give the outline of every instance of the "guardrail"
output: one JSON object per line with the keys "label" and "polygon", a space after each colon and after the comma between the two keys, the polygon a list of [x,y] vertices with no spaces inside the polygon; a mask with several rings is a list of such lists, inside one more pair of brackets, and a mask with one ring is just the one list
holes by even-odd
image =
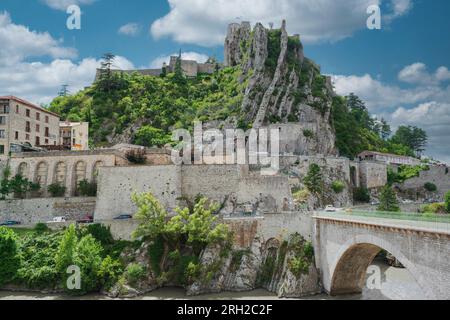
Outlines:
{"label": "guardrail", "polygon": [[339,213],[351,216],[371,217],[375,218],[390,219],[400,220],[417,221],[429,222],[440,223],[450,223],[450,215],[430,214],[411,213],[405,212],[396,212],[374,211],[350,210],[348,211],[342,211],[337,213]]}

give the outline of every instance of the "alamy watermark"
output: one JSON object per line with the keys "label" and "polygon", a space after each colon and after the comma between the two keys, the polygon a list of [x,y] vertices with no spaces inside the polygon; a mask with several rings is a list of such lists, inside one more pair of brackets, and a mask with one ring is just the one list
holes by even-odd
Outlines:
{"label": "alamy watermark", "polygon": [[366,12],[369,16],[366,22],[367,28],[370,30],[380,30],[381,28],[381,10],[380,6],[376,5],[372,5],[368,7]]}
{"label": "alamy watermark", "polygon": [[81,10],[79,6],[77,5],[70,5],[67,9],[66,11],[69,16],[66,22],[66,25],[69,30],[80,30],[81,28]]}
{"label": "alamy watermark", "polygon": [[172,134],[172,140],[178,144],[173,148],[171,156],[172,162],[176,165],[188,164],[229,165],[235,164],[244,165],[257,165],[261,166],[261,175],[273,175],[277,174],[279,170],[280,144],[280,130],[264,128],[258,129],[251,129],[246,132],[240,129],[227,129],[223,131],[218,129],[213,129],[203,130],[203,126],[201,122],[195,122],[193,136],[192,138],[190,131],[183,129],[174,130]]}

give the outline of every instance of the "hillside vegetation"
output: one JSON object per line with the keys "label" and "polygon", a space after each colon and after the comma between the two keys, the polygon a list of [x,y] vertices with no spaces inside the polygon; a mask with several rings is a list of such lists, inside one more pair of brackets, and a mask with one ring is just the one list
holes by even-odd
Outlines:
{"label": "hillside vegetation", "polygon": [[90,142],[92,147],[105,146],[123,142],[149,146],[163,146],[171,141],[171,130],[181,128],[192,130],[194,120],[208,122],[216,120],[220,127],[231,126],[245,130],[257,125],[272,123],[302,122],[302,118],[316,118],[316,144],[326,144],[335,139],[340,155],[352,158],[364,150],[378,151],[413,156],[421,153],[426,143],[426,133],[417,128],[403,127],[391,138],[391,130],[388,123],[373,118],[364,104],[357,96],[340,97],[335,94],[316,64],[303,56],[303,46],[297,37],[288,37],[285,30],[268,30],[258,24],[253,32],[243,27],[229,36],[236,43],[227,45],[228,67],[218,68],[213,75],[200,74],[195,78],[185,78],[179,60],[174,73],[163,72],[159,77],[137,74],[125,74],[111,70],[113,55],[107,55],[98,79],[92,86],[72,95],[61,95],[51,102],[49,109],[72,121],[88,121],[90,125]]}

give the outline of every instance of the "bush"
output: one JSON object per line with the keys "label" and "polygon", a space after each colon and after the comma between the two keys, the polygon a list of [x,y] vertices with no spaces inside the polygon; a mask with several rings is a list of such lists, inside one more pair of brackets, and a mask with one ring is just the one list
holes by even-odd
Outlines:
{"label": "bush", "polygon": [[450,191],[448,191],[445,196],[445,206],[447,213],[450,213]]}
{"label": "bush", "polygon": [[128,266],[126,272],[126,277],[129,283],[133,285],[135,284],[144,277],[145,273],[145,268],[141,265],[137,263],[133,263]]}
{"label": "bush", "polygon": [[50,231],[49,227],[44,223],[39,223],[37,224],[36,224],[33,230],[37,233],[40,234],[45,233]]}
{"label": "bush", "polygon": [[66,191],[66,187],[59,184],[59,183],[55,183],[48,186],[48,191],[52,196],[53,197],[62,197],[65,195]]}
{"label": "bush", "polygon": [[98,274],[102,286],[107,289],[111,288],[119,279],[123,272],[123,267],[120,261],[112,259],[109,255],[102,261]]}
{"label": "bush", "polygon": [[308,173],[304,179],[304,183],[310,192],[311,192],[315,194],[321,194],[321,193],[323,189],[323,183],[321,169],[319,165],[315,164],[311,164],[309,167]]}
{"label": "bush", "polygon": [[292,190],[292,195],[295,203],[298,204],[303,204],[307,203],[308,200],[311,195],[311,194],[308,189],[304,188],[306,189]]}
{"label": "bush", "polygon": [[306,129],[302,131],[304,132],[303,133],[304,137],[309,138],[313,138],[314,136],[314,132],[312,130]]}
{"label": "bush", "polygon": [[20,260],[18,254],[18,250],[17,239],[15,233],[11,230],[5,227],[0,227],[0,286],[1,286],[14,280],[17,274],[17,272],[20,266]]}
{"label": "bush", "polygon": [[94,197],[97,193],[97,184],[94,182],[90,182],[86,180],[84,180],[79,182],[77,191],[80,196]]}
{"label": "bush", "polygon": [[427,205],[423,206],[422,210],[421,211],[425,213],[441,214],[445,214],[447,212],[446,210],[445,203],[434,203]]}
{"label": "bush", "polygon": [[360,187],[362,188],[355,188],[353,192],[353,195],[354,201],[359,202],[367,203],[370,202],[371,196],[370,198],[370,194],[367,188]]}
{"label": "bush", "polygon": [[424,187],[427,191],[432,192],[433,192],[437,191],[437,186],[435,184],[428,182],[426,183],[425,183]]}
{"label": "bush", "polygon": [[343,191],[345,188],[345,184],[341,181],[334,181],[331,186],[333,190],[335,193],[339,193],[343,192]]}
{"label": "bush", "polygon": [[98,241],[103,245],[109,245],[114,243],[114,239],[111,233],[110,228],[105,226],[101,224],[91,224],[86,227],[87,234],[88,233],[91,235]]}

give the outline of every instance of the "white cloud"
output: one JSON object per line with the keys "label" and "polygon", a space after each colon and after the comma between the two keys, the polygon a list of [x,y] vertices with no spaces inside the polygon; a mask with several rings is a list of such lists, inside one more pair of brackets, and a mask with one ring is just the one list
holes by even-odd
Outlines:
{"label": "white cloud", "polygon": [[97,0],[41,0],[50,7],[54,9],[61,10],[65,11],[71,5],[87,5],[91,4]]}
{"label": "white cloud", "polygon": [[424,84],[428,85],[437,84],[444,81],[450,80],[450,72],[447,67],[443,66],[439,67],[434,74],[429,73],[425,64],[419,62],[411,65],[407,66],[400,71],[398,76],[399,80],[407,83],[416,84]]}
{"label": "white cloud", "polygon": [[0,64],[13,64],[30,57],[45,56],[49,56],[53,58],[73,58],[77,56],[77,51],[73,48],[66,47],[62,46],[62,40],[55,40],[49,33],[45,32],[30,31],[28,27],[21,25],[14,24],[8,12],[0,12],[0,41],[1,45],[0,56]]}
{"label": "white cloud", "polygon": [[192,43],[207,46],[223,45],[228,23],[244,20],[254,23],[261,22],[267,26],[271,22],[278,26],[283,19],[287,20],[288,29],[290,33],[296,33],[300,34],[304,42],[335,41],[351,36],[354,32],[366,28],[366,21],[368,17],[366,10],[369,5],[387,3],[389,8],[384,14],[392,20],[406,13],[412,5],[410,0],[342,0],[338,1],[332,0],[281,0],[277,1],[268,0],[169,0],[170,12],[165,16],[155,21],[151,27],[151,33],[156,38],[169,37],[180,43]]}
{"label": "white cloud", "polygon": [[403,89],[397,86],[383,84],[382,82],[371,77],[371,76],[367,74],[362,76],[350,75],[352,76],[333,75],[332,79],[337,93],[341,95],[346,95],[353,93],[365,99],[366,104],[372,112],[378,112],[380,109],[397,107],[401,105],[418,103],[439,94],[441,89],[433,86],[408,89]]}
{"label": "white cloud", "polygon": [[141,29],[141,27],[139,24],[135,23],[129,23],[120,27],[118,31],[119,34],[129,36],[134,36],[138,35]]}
{"label": "white cloud", "polygon": [[[203,63],[207,61],[209,57],[207,55],[195,52],[185,52],[180,56],[185,60],[192,60],[196,61],[200,63]],[[168,64],[171,56],[178,56],[178,53],[174,53],[170,55],[163,55],[158,57],[151,62],[150,65],[151,68],[161,68],[164,62]]]}
{"label": "white cloud", "polygon": [[[74,93],[92,84],[96,74],[96,70],[100,65],[101,61],[93,58],[86,58],[76,64],[68,59],[57,59],[49,63],[35,62],[29,63],[25,62],[21,62],[11,66],[0,66],[0,95],[15,95],[26,99],[38,104],[43,103],[49,103],[56,95],[62,84],[68,84],[70,92]],[[134,65],[124,57],[117,56],[114,63],[114,68],[121,69],[134,69]]]}
{"label": "white cloud", "polygon": [[399,74],[399,79],[410,83],[414,86],[405,90],[395,85],[389,85],[373,78],[369,75],[357,76],[333,76],[335,87],[338,94],[347,95],[352,92],[364,100],[370,111],[387,120],[391,123],[394,129],[401,125],[411,125],[421,127],[427,131],[429,138],[427,153],[437,159],[450,163],[450,85],[446,87],[442,85],[443,81],[448,80],[450,75],[447,67],[441,67],[433,74],[427,72],[426,64],[417,63],[406,67]]}

